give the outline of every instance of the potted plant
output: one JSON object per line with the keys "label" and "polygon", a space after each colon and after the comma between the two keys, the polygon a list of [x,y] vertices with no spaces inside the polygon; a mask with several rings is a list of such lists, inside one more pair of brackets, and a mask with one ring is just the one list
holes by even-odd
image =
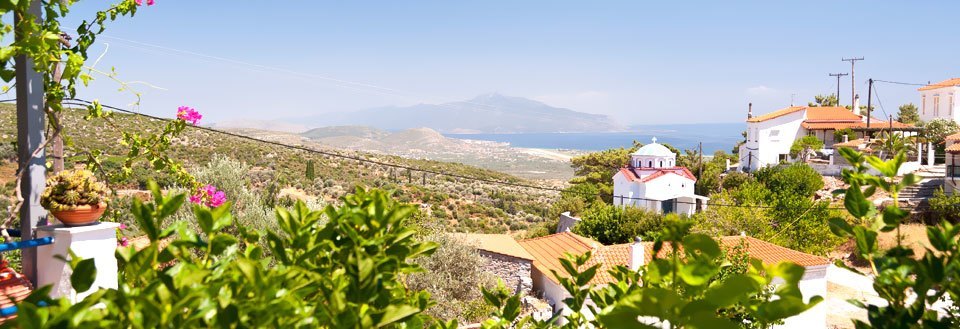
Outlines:
{"label": "potted plant", "polygon": [[47,180],[47,186],[41,197],[41,205],[66,226],[80,226],[96,223],[105,211],[107,207],[107,190],[105,185],[97,180],[95,176],[91,171],[83,169],[75,169],[62,171]]}

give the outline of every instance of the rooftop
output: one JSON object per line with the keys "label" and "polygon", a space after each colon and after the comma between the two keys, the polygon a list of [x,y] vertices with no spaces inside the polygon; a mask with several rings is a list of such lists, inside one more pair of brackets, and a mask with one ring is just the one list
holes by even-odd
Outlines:
{"label": "rooftop", "polygon": [[454,233],[453,236],[460,238],[466,243],[474,246],[481,250],[512,257],[529,260],[535,260],[534,256],[528,252],[511,236],[504,234],[483,234],[461,233]]}
{"label": "rooftop", "polygon": [[[591,250],[595,250],[589,265],[600,263],[601,266],[591,284],[605,284],[615,281],[607,272],[617,266],[628,266],[630,257],[630,243],[604,246],[593,240],[570,232],[566,232],[533,239],[521,240],[520,244],[534,255],[535,259],[533,265],[536,269],[554,281],[558,281],[552,274],[551,269],[561,274],[565,273],[558,259],[568,253],[575,255],[580,255]],[[748,245],[746,249],[750,257],[758,259],[765,264],[770,265],[785,261],[789,261],[805,267],[814,266],[822,266],[830,264],[829,260],[823,257],[809,254],[776,245],[762,240],[747,236],[725,236],[718,239],[721,245],[727,249],[735,247],[743,241]],[[644,250],[644,263],[649,263],[653,257],[653,242],[643,242]],[[660,252],[661,258],[669,252],[669,247],[665,246]]]}
{"label": "rooftop", "polygon": [[648,182],[668,174],[674,174],[695,181],[697,180],[690,170],[685,167],[670,167],[666,168],[621,168],[620,171],[629,180],[635,182]]}
{"label": "rooftop", "polygon": [[937,89],[954,86],[960,86],[960,78],[950,78],[952,79],[945,80],[938,83],[932,84],[927,85],[917,89],[919,91],[932,90]]}
{"label": "rooftop", "polygon": [[652,143],[644,145],[630,155],[641,156],[663,156],[672,157],[676,155],[662,144],[657,143],[657,137],[652,137]]}

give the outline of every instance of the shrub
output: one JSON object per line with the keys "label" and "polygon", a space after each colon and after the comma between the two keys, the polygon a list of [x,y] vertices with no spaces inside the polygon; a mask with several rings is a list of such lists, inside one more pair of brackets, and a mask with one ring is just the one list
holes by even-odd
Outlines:
{"label": "shrub", "polygon": [[468,245],[461,239],[448,233],[438,232],[427,236],[422,240],[438,245],[436,250],[431,256],[418,258],[415,263],[421,266],[426,271],[412,274],[406,280],[408,288],[414,291],[427,291],[437,304],[427,310],[427,314],[442,319],[457,319],[466,323],[477,322],[490,311],[490,307],[481,302],[481,287],[493,288],[496,279],[481,270],[486,260],[481,257],[475,247]]}
{"label": "shrub", "polygon": [[723,178],[721,186],[724,190],[728,190],[735,189],[744,184],[748,182],[752,182],[753,178],[749,174],[741,172],[730,172]]}
{"label": "shrub", "polygon": [[934,196],[928,200],[930,208],[930,219],[936,222],[941,222],[945,221],[951,223],[956,223],[960,222],[960,195],[956,194],[946,195],[942,188],[935,191]]}
{"label": "shrub", "polygon": [[631,242],[638,236],[649,240],[653,239],[663,226],[663,216],[643,208],[618,206],[602,203],[598,201],[585,211],[580,222],[572,229],[576,233],[590,237],[605,245]]}
{"label": "shrub", "polygon": [[[237,225],[256,230],[268,230],[273,231],[277,230],[276,222],[272,217],[272,212],[264,202],[265,197],[273,199],[277,195],[261,196],[250,188],[249,174],[250,166],[239,161],[220,155],[214,155],[206,165],[193,170],[194,177],[203,184],[210,184],[226,194],[227,199],[234,203],[231,211],[237,220]],[[182,211],[178,215],[178,219],[187,219],[190,215]]]}
{"label": "shrub", "polygon": [[822,189],[824,185],[822,176],[815,170],[809,166],[803,163],[796,163],[786,166],[775,166],[763,168],[755,172],[754,177],[775,194],[800,196],[805,197],[812,197],[818,190]]}

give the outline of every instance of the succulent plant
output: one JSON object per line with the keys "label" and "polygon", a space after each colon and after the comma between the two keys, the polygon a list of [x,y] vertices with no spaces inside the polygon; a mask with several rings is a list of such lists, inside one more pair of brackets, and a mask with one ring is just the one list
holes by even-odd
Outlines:
{"label": "succulent plant", "polygon": [[68,210],[83,205],[98,205],[107,201],[107,189],[105,185],[97,180],[95,176],[91,171],[83,169],[74,169],[72,170],[64,170],[55,175],[48,178],[46,183],[47,187],[41,196],[41,205],[45,208],[52,211],[59,211]]}

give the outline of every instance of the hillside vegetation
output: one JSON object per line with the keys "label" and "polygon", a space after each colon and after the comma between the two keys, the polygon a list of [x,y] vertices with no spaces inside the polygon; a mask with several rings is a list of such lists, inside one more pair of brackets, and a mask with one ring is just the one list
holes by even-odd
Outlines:
{"label": "hillside vegetation", "polygon": [[[453,230],[477,232],[508,232],[525,230],[528,226],[544,221],[545,206],[555,200],[555,193],[544,191],[460,179],[442,175],[427,174],[325,155],[247,140],[191,127],[173,143],[170,154],[195,172],[219,155],[244,163],[252,189],[272,204],[280,198],[281,190],[294,190],[298,193],[285,193],[291,198],[317,198],[321,202],[331,203],[360,186],[377,187],[393,191],[400,201],[419,204],[422,215],[439,220]],[[66,146],[67,168],[84,158],[83,153],[96,148],[104,152],[103,165],[107,168],[119,167],[125,148],[119,145],[120,136],[116,129],[108,128],[103,121],[84,121],[82,110],[65,110],[64,129],[73,140]],[[409,159],[393,156],[344,150],[326,150],[355,157],[456,175],[519,183],[530,183],[509,174],[453,163]],[[15,106],[0,103],[0,142],[5,158],[12,158],[16,136]],[[154,179],[164,186],[171,187],[172,180],[145,167],[138,167],[130,180],[110,182],[119,189],[142,190],[149,179]],[[161,121],[138,116],[117,113],[114,119],[122,130],[149,132],[159,129]],[[6,196],[12,196],[12,182],[7,182],[1,192]],[[16,164],[3,159],[4,173]],[[308,162],[313,168],[311,178],[307,177]]]}

